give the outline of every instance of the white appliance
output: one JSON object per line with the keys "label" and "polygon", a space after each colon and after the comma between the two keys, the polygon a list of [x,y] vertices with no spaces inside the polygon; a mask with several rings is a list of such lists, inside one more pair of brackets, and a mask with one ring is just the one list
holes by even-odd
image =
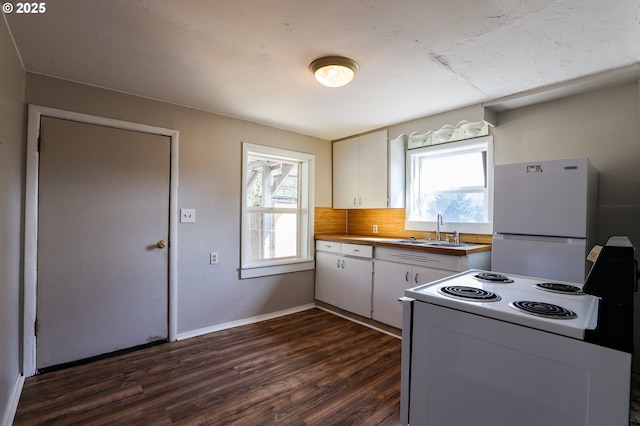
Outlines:
{"label": "white appliance", "polygon": [[587,157],[503,165],[495,166],[494,179],[494,191],[492,269],[500,272],[579,283],[584,283],[587,270],[587,254],[595,243],[597,206],[597,173]]}
{"label": "white appliance", "polygon": [[635,290],[637,266],[634,262],[634,248],[626,237],[612,237],[600,253],[585,285],[479,270],[472,270],[407,290],[402,299],[403,317],[401,396],[401,424],[414,426],[487,425],[497,426],[628,425],[633,339],[633,294]]}

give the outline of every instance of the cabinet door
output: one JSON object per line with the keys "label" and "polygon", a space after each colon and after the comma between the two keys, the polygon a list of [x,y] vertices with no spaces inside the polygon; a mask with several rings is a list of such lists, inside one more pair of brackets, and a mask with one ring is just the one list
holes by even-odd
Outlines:
{"label": "cabinet door", "polygon": [[414,266],[406,265],[399,263],[380,261],[375,261],[375,269],[373,291],[373,319],[398,328],[402,328],[402,305],[398,302],[398,298],[404,296],[404,290],[446,277],[454,274],[454,272]]}
{"label": "cabinet door", "polygon": [[455,272],[444,270],[413,266],[412,269],[410,288],[414,287],[444,278],[455,274]]}
{"label": "cabinet door", "polygon": [[323,302],[336,306],[340,303],[340,280],[342,279],[341,256],[334,254],[322,252],[316,252],[316,267],[315,298]]}
{"label": "cabinet door", "polygon": [[333,208],[348,208],[352,209],[357,207],[358,193],[358,138],[354,138],[341,141],[333,144]]}
{"label": "cabinet door", "polygon": [[341,257],[344,265],[341,271],[340,290],[340,300],[337,306],[343,309],[371,319],[371,303],[373,266],[373,262],[369,260]]}
{"label": "cabinet door", "polygon": [[388,205],[387,177],[388,171],[388,150],[387,133],[386,130],[359,137],[358,150],[358,208],[386,208]]}
{"label": "cabinet door", "polygon": [[411,287],[412,274],[412,270],[411,266],[401,264],[382,261],[375,261],[375,265],[373,291],[373,319],[397,328],[402,328],[402,306],[398,303],[398,299],[404,295],[404,290]]}

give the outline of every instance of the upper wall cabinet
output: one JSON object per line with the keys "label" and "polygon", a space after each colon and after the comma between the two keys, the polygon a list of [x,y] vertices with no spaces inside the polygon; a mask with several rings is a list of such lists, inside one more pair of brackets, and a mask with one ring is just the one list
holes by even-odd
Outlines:
{"label": "upper wall cabinet", "polygon": [[387,131],[386,130],[344,140],[333,144],[333,207],[346,209],[367,208],[386,208],[388,204],[388,154]]}

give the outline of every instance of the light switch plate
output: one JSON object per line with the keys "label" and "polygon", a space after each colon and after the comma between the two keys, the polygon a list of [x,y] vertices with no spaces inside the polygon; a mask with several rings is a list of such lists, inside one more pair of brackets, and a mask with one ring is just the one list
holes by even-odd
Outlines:
{"label": "light switch plate", "polygon": [[195,209],[180,209],[180,222],[183,223],[194,223],[196,218],[196,213]]}

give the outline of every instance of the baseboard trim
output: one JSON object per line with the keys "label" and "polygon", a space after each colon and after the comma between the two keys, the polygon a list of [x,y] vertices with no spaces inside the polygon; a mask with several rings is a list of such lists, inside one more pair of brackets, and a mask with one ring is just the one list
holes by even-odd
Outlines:
{"label": "baseboard trim", "polygon": [[354,318],[348,315],[345,315],[330,308],[320,305],[316,305],[316,307],[327,312],[348,320],[354,322],[372,329],[382,333],[386,334],[395,338],[402,339],[402,336],[398,334],[388,330],[378,327],[374,325]]}
{"label": "baseboard trim", "polygon": [[267,314],[260,315],[239,320],[215,325],[182,333],[178,333],[175,340],[182,340],[203,335],[214,332],[236,327],[255,323],[295,313],[311,309],[317,306],[313,303]]}
{"label": "baseboard trim", "polygon": [[14,386],[9,399],[8,404],[6,408],[2,417],[2,426],[10,426],[13,424],[17,410],[25,379],[24,375],[19,375]]}

